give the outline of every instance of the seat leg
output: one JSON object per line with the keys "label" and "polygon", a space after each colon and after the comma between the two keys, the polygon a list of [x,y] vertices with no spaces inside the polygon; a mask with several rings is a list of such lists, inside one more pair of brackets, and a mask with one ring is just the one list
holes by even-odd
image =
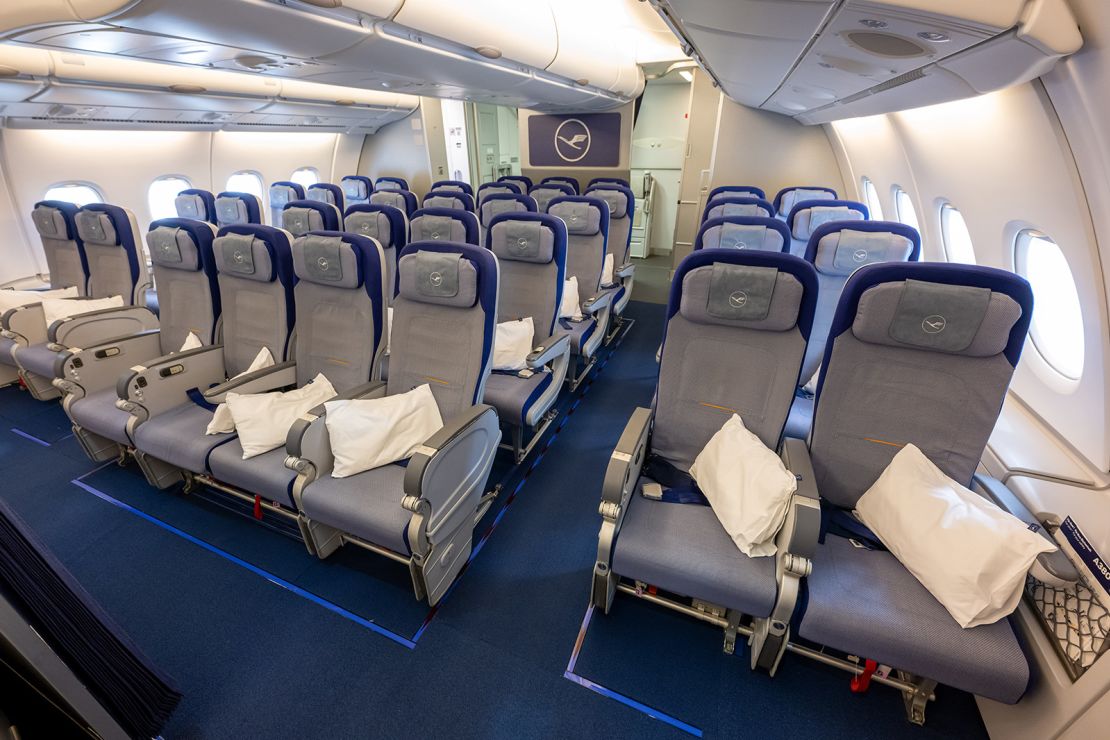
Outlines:
{"label": "seat leg", "polygon": [[500,447],[513,450],[515,464],[521,463],[532,451],[559,413],[556,409],[550,409],[530,433],[528,442],[524,444],[524,428],[517,426],[512,426],[512,444],[501,443]]}
{"label": "seat leg", "polygon": [[734,609],[731,609],[726,612],[727,625],[724,630],[724,637],[723,652],[728,655],[733,655],[735,651],[735,647],[741,614],[740,612]]}
{"label": "seat leg", "polygon": [[908,722],[922,727],[925,722],[925,709],[928,702],[933,699],[937,681],[913,676],[902,671],[898,671],[899,677],[909,682],[914,686],[913,690],[903,690],[903,699]]}
{"label": "seat leg", "polygon": [[343,534],[340,530],[310,519],[302,514],[297,518],[299,528],[308,551],[321,559],[325,559],[335,552],[344,543]]}
{"label": "seat leg", "polygon": [[604,345],[607,346],[615,339],[623,328],[624,320],[621,316],[614,314],[610,316],[609,329],[604,340]]}
{"label": "seat leg", "polygon": [[6,364],[0,364],[0,387],[6,386],[18,382],[19,378],[19,374],[18,369]]}
{"label": "seat leg", "polygon": [[[445,594],[468,560],[472,550],[473,528],[469,521],[464,521],[447,538],[439,542],[424,553],[414,553],[409,563],[415,594],[418,599],[426,599],[430,606],[435,606]],[[417,513],[414,518],[421,516]]]}
{"label": "seat leg", "polygon": [[595,353],[583,366],[580,356],[576,356],[572,357],[570,371],[567,375],[567,381],[570,391],[574,393],[596,364],[597,358]]}
{"label": "seat leg", "polygon": [[61,392],[53,386],[53,379],[47,379],[25,371],[20,370],[19,376],[23,381],[28,390],[35,399],[42,401],[52,400],[61,397]]}
{"label": "seat leg", "polygon": [[137,450],[135,456],[140,468],[149,484],[161,490],[168,489],[185,480],[183,470]]}
{"label": "seat leg", "polygon": [[75,438],[86,455],[94,462],[104,462],[115,459],[126,459],[126,449],[114,441],[96,434],[74,424],[72,430]]}

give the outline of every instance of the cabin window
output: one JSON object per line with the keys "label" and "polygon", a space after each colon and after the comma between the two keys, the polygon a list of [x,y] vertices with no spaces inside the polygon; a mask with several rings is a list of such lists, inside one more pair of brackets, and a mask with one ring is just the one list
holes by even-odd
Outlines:
{"label": "cabin window", "polygon": [[[897,185],[892,188],[895,210],[895,214],[898,221],[916,230],[920,235],[921,231],[915,208],[911,197],[904,189]],[[919,260],[923,258],[923,250],[919,250],[918,255]]]}
{"label": "cabin window", "polygon": [[976,264],[974,248],[966,222],[959,210],[948,203],[941,205],[941,221],[944,250],[947,261],[955,263]]}
{"label": "cabin window", "polygon": [[1084,326],[1080,299],[1072,272],[1062,251],[1057,244],[1044,234],[1032,229],[1024,229],[1017,235],[1014,246],[1014,259],[1017,272],[1030,281],[1033,290],[1035,307],[1031,321],[1030,336],[1039,355],[1057,372],[1071,380],[1078,380],[1082,373],[1084,362]]}
{"label": "cabin window", "polygon": [[191,188],[191,183],[183,177],[170,175],[158,178],[148,187],[148,202],[149,212],[152,220],[177,217],[175,200],[181,191]]}
{"label": "cabin window", "polygon": [[71,182],[55,184],[48,189],[44,196],[43,200],[54,200],[71,203],[79,207],[94,203],[103,202],[103,196],[95,185],[88,183]]}
{"label": "cabin window", "polygon": [[884,220],[882,207],[877,190],[873,182],[867,177],[862,177],[862,188],[865,202],[870,212],[870,216],[872,220]]}
{"label": "cabin window", "polygon": [[305,188],[320,182],[319,173],[317,169],[313,167],[304,167],[294,171],[290,177],[290,181],[294,182]]}
{"label": "cabin window", "polygon": [[228,178],[225,189],[226,191],[247,193],[255,195],[261,199],[263,196],[263,181],[261,177],[257,172],[249,171],[241,171],[233,174]]}

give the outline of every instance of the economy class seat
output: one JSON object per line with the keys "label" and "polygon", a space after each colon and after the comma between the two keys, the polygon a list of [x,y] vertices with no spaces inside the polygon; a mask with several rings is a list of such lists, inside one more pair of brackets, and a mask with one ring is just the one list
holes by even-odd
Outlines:
{"label": "economy class seat", "polygon": [[796,256],[803,256],[808,246],[811,235],[820,225],[840,221],[867,221],[870,216],[868,207],[860,202],[845,200],[822,200],[799,201],[791,211],[786,220],[787,225],[791,232],[792,238],[790,252]]}

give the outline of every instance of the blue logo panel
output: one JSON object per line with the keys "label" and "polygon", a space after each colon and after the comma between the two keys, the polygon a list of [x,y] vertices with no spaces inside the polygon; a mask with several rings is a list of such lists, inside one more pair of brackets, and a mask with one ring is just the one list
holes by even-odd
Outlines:
{"label": "blue logo panel", "polygon": [[528,118],[528,135],[531,167],[617,167],[620,161],[621,117],[620,113],[594,113],[588,114],[554,115],[535,115]]}

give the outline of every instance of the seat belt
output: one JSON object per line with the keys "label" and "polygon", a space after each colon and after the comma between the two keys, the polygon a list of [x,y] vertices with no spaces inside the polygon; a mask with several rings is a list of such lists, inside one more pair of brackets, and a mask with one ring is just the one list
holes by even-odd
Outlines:
{"label": "seat belt", "polygon": [[850,512],[828,503],[822,499],[821,504],[822,515],[819,542],[823,544],[828,533],[848,539],[868,550],[887,551],[886,547],[878,537],[865,525],[854,517]]}
{"label": "seat belt", "polygon": [[691,504],[709,506],[708,501],[698,487],[693,478],[658,455],[649,454],[642,468],[642,475],[650,478],[661,485],[661,495],[657,498],[650,496],[646,497],[668,503]]}

